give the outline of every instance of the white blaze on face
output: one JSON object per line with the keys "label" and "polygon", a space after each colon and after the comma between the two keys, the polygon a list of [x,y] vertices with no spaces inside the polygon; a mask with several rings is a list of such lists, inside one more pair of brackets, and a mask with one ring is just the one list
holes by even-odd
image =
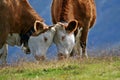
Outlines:
{"label": "white blaze on face", "polygon": [[69,55],[71,52],[75,44],[75,39],[73,31],[71,34],[69,30],[68,32],[65,28],[66,27],[62,27],[64,26],[58,23],[54,26],[56,26],[56,33],[54,37],[54,43],[55,43],[57,47],[58,53],[61,53],[65,55]]}
{"label": "white blaze on face", "polygon": [[55,32],[55,28],[53,26],[52,28],[45,32],[37,36],[31,36],[28,42],[28,45],[32,54],[35,56],[46,56],[46,53],[49,47],[52,43]]}

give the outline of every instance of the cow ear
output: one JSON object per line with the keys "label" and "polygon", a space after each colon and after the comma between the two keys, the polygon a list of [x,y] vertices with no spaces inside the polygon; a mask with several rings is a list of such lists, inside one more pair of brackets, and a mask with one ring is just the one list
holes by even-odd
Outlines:
{"label": "cow ear", "polygon": [[78,21],[74,20],[69,22],[67,27],[65,28],[68,33],[72,33],[77,29],[78,25]]}
{"label": "cow ear", "polygon": [[34,24],[34,29],[36,34],[38,34],[42,32],[43,32],[48,29],[48,26],[44,24],[46,23],[41,22],[37,20],[36,20]]}
{"label": "cow ear", "polygon": [[43,24],[39,21],[35,21],[34,26],[34,28],[35,32],[36,32],[43,29]]}

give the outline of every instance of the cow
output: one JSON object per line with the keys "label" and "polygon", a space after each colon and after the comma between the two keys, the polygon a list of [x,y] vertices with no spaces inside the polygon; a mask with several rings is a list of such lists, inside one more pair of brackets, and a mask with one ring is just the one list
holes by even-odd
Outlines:
{"label": "cow", "polygon": [[[58,51],[58,57],[59,55],[62,59],[62,57],[68,55],[68,54],[72,56],[74,55],[78,55],[83,58],[88,58],[86,47],[87,43],[88,33],[90,29],[91,27],[92,29],[92,27],[96,21],[96,6],[94,0],[53,0],[52,3],[51,8],[51,12],[52,20],[53,24],[55,24],[59,27],[60,25],[64,27],[65,28],[64,31],[60,30],[57,31],[54,38],[57,37],[54,41],[57,47]],[[74,34],[74,38],[73,36],[69,37],[68,37],[69,35],[62,34],[64,33],[64,32],[68,30],[72,30],[73,28],[72,34]],[[77,27],[77,28],[75,27],[76,25]],[[75,40],[72,39],[75,38]],[[68,25],[70,24],[71,26]],[[72,41],[72,45],[71,43]],[[73,45],[74,43],[74,47]]]}
{"label": "cow", "polygon": [[[46,54],[48,49],[52,43],[53,42],[53,38],[55,34],[56,30],[55,31],[55,27],[49,27],[46,31],[42,33],[37,36],[30,36],[29,40],[28,41],[28,46],[30,50],[30,53],[34,56],[37,61],[42,61],[46,59]],[[20,42],[20,38],[19,34],[14,33],[11,35],[9,34],[7,38],[7,39],[6,43],[4,47],[5,47],[4,50],[6,53],[5,55],[5,52],[2,56],[4,57],[1,57],[3,61],[3,63],[6,59],[8,49],[7,45],[8,47],[7,43],[8,44],[11,46],[15,46],[16,45],[21,47],[24,53],[26,53],[26,49],[23,49],[25,48],[21,46]]]}
{"label": "cow", "polygon": [[[7,51],[7,44],[11,43],[8,41],[12,41],[11,39],[15,37],[15,38],[17,42],[13,42],[13,46],[14,44],[18,45],[22,45],[28,49],[28,41],[31,35],[32,36],[37,36],[41,33],[45,32],[48,28],[48,27],[44,22],[44,21],[36,12],[30,5],[28,1],[29,0],[0,0],[0,56],[3,60],[4,63],[5,61],[4,57],[6,57]],[[9,39],[12,35],[13,37],[10,39]],[[34,44],[34,41],[33,42]]]}

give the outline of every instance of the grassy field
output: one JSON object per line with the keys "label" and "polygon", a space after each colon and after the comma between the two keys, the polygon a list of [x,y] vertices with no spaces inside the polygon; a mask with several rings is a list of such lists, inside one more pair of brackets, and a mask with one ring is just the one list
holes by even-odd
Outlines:
{"label": "grassy field", "polygon": [[16,64],[18,65],[12,65],[1,67],[0,68],[0,80],[120,80],[120,57],[105,57],[103,58],[91,58],[86,60],[82,59],[72,59],[57,61],[56,60],[39,62],[34,63],[30,62],[31,63],[25,62],[21,62]]}

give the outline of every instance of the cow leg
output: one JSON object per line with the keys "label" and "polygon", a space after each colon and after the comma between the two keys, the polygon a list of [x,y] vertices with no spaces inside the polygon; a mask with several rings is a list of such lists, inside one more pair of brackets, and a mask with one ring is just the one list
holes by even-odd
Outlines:
{"label": "cow leg", "polygon": [[75,38],[76,40],[75,45],[70,55],[71,56],[75,56],[79,57],[79,56],[83,58],[88,58],[86,46],[87,42],[88,32],[89,28],[85,27],[84,26],[82,30],[78,29],[76,33],[77,33]]}
{"label": "cow leg", "polygon": [[2,49],[4,45],[5,41],[4,42],[1,36],[0,39],[1,37],[0,42],[0,49]]}
{"label": "cow leg", "polygon": [[82,33],[80,39],[80,45],[82,49],[82,52],[81,57],[84,58],[88,58],[86,46],[87,42],[88,32],[89,29],[87,28],[83,28]]}
{"label": "cow leg", "polygon": [[70,55],[70,56],[74,56],[79,57],[82,53],[82,49],[80,45],[80,41],[81,33],[81,29],[77,29],[77,32],[75,32],[75,45]]}
{"label": "cow leg", "polygon": [[[8,48],[6,43],[5,45],[7,37],[9,32],[9,28],[4,27],[6,26],[1,26],[0,29],[1,30],[0,33],[0,60],[3,64],[6,63],[7,50]],[[3,30],[3,28],[4,28],[4,29]]]}
{"label": "cow leg", "polygon": [[82,56],[82,49],[79,43],[81,42],[77,39],[76,38],[76,42],[74,47],[70,55],[70,56],[74,56],[79,58],[80,56],[81,54]]}
{"label": "cow leg", "polygon": [[7,59],[8,47],[7,43],[6,45],[5,43],[2,48],[0,50],[0,61],[2,64],[2,65],[7,63],[6,59]]}

